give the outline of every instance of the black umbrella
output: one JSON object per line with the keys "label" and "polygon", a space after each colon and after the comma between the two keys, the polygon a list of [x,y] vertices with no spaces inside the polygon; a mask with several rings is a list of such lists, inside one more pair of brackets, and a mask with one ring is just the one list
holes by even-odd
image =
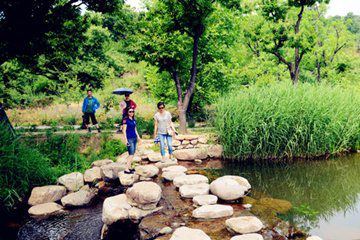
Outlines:
{"label": "black umbrella", "polygon": [[130,89],[126,88],[117,88],[119,89],[115,89],[112,93],[114,94],[123,95],[127,94],[131,94],[134,92]]}

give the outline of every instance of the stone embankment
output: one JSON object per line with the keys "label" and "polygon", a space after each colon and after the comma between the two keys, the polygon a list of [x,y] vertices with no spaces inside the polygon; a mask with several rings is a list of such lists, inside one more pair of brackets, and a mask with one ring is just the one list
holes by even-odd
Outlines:
{"label": "stone embankment", "polygon": [[[34,188],[28,201],[30,207],[29,214],[34,217],[42,217],[60,213],[64,211],[71,211],[72,208],[89,206],[103,189],[110,184],[120,184],[127,190],[123,193],[108,197],[103,202],[102,220],[104,224],[102,231],[102,238],[106,238],[107,232],[117,223],[130,220],[138,225],[140,239],[177,240],[208,240],[212,239],[251,240],[273,239],[274,236],[278,239],[287,239],[281,232],[275,230],[277,226],[271,226],[265,221],[254,215],[251,210],[252,205],[243,201],[252,188],[248,180],[240,176],[224,176],[210,182],[203,170],[214,158],[220,159],[222,155],[222,147],[218,145],[209,145],[207,137],[187,135],[178,137],[174,142],[176,160],[167,160],[162,163],[160,154],[153,151],[151,142],[144,142],[139,148],[134,160],[138,163],[133,174],[124,174],[127,154],[123,154],[117,158],[116,162],[106,159],[93,162],[91,168],[82,173],[78,172],[71,173],[60,177],[55,185]],[[310,240],[321,239],[314,236],[306,238]]]}

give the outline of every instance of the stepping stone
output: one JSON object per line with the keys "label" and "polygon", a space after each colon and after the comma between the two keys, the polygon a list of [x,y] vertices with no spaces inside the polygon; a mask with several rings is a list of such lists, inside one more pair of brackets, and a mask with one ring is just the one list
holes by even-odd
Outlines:
{"label": "stepping stone", "polygon": [[83,185],[84,187],[84,181],[83,174],[79,172],[72,172],[74,173],[67,174],[62,176],[58,178],[57,182],[62,185],[64,185],[67,189],[69,191],[78,191]]}
{"label": "stepping stone", "polygon": [[90,169],[87,169],[84,174],[84,181],[87,182],[91,183],[95,181],[100,180],[102,179],[101,172],[101,168],[99,167],[94,167]]}
{"label": "stepping stone", "polygon": [[186,198],[192,198],[195,196],[201,195],[205,195],[209,194],[210,185],[206,183],[199,183],[201,184],[187,185],[182,185],[179,189],[179,190],[181,197]]}
{"label": "stepping stone", "polygon": [[230,175],[227,175],[223,176],[217,179],[232,179],[239,183],[241,185],[247,188],[247,192],[250,188],[251,190],[251,186],[248,180],[247,179],[240,176]]}
{"label": "stepping stone", "polygon": [[211,193],[215,195],[221,199],[224,200],[230,201],[238,199],[242,197],[244,197],[244,195],[247,190],[247,188],[239,184],[238,182],[233,179],[229,178],[218,178],[211,183],[210,187]]}
{"label": "stepping stone", "polygon": [[92,192],[83,190],[79,190],[79,191],[72,193],[70,193],[62,198],[61,201],[62,205],[66,207],[76,207],[87,206],[95,196],[96,195]]}
{"label": "stepping stone", "polygon": [[124,171],[120,172],[119,173],[119,178],[121,185],[126,186],[130,186],[132,185],[139,180],[139,175],[135,174],[128,174],[124,173]]}
{"label": "stepping stone", "polygon": [[207,149],[201,148],[194,148],[190,149],[183,149],[174,151],[174,155],[178,160],[189,161],[193,161],[196,159],[200,159],[202,160],[207,158],[208,156]]}
{"label": "stepping stone", "polygon": [[163,207],[159,207],[154,209],[148,210],[143,210],[139,208],[135,207],[132,207],[129,211],[129,219],[137,221],[141,219],[142,218],[146,217],[146,216],[159,211],[163,209]]}
{"label": "stepping stone", "polygon": [[170,167],[166,167],[162,169],[163,172],[176,171],[180,172],[184,172],[185,173],[188,169],[186,167],[180,166],[168,166]]}
{"label": "stepping stone", "polygon": [[225,221],[226,228],[231,232],[234,233],[244,234],[248,233],[252,233],[260,231],[264,226],[263,224],[257,217],[253,216],[242,216],[244,217],[239,217],[231,218]]}
{"label": "stepping stone", "polygon": [[190,175],[180,176],[174,178],[173,182],[176,187],[180,187],[183,185],[191,185],[203,183],[207,183],[209,182],[208,178],[202,175],[198,174],[194,174]]}
{"label": "stepping stone", "polygon": [[47,202],[49,203],[45,203],[37,205],[34,206],[29,209],[28,212],[31,216],[37,217],[44,216],[53,215],[57,213],[62,212],[63,208],[62,206],[56,203],[52,202]]}
{"label": "stepping stone", "polygon": [[211,240],[211,239],[206,233],[199,229],[194,229],[186,227],[180,227],[175,230],[170,239],[171,240]]}
{"label": "stepping stone", "polygon": [[178,161],[175,159],[169,160],[171,159],[168,159],[164,162],[156,162],[155,165],[157,167],[160,169],[162,169],[166,167],[178,165]]}
{"label": "stepping stone", "polygon": [[102,220],[106,225],[110,225],[120,220],[128,219],[129,215],[128,211],[133,207],[128,203],[126,194],[121,194],[115,196],[106,198],[103,203]]}
{"label": "stepping stone", "polygon": [[113,163],[113,161],[109,159],[102,159],[104,160],[100,160],[94,161],[91,165],[91,167],[100,167],[108,164]]}
{"label": "stepping stone", "polygon": [[32,189],[31,195],[28,201],[28,204],[32,206],[44,203],[50,202],[54,202],[59,200],[64,196],[66,195],[66,188],[63,186],[54,185],[50,185],[48,186],[36,187]]}
{"label": "stepping stone", "polygon": [[168,181],[173,181],[174,179],[175,178],[179,176],[183,176],[187,175],[183,172],[177,171],[166,171],[168,172],[163,172],[162,175],[163,178]]}
{"label": "stepping stone", "polygon": [[210,219],[217,218],[228,217],[233,215],[233,209],[231,206],[225,205],[216,204],[214,205],[205,205],[200,207],[196,209],[192,212],[192,216],[195,218],[199,218]]}
{"label": "stepping stone", "polygon": [[220,145],[212,145],[207,149],[207,153],[210,158],[222,158],[223,152],[223,147]]}
{"label": "stepping stone", "polygon": [[217,203],[218,199],[218,197],[214,195],[197,195],[199,196],[194,196],[193,199],[194,204],[199,206],[208,205],[212,205]]}
{"label": "stepping stone", "polygon": [[255,233],[250,233],[252,234],[247,234],[235,236],[230,239],[231,240],[264,240],[264,237],[263,239],[262,235]]}
{"label": "stepping stone", "polygon": [[159,174],[159,170],[160,169],[153,165],[140,165],[142,166],[137,166],[135,169],[136,174],[137,174],[145,178],[151,178]]}
{"label": "stepping stone", "polygon": [[103,178],[111,179],[113,180],[117,178],[118,178],[118,174],[120,171],[124,171],[126,169],[126,165],[123,164],[118,162],[114,162],[103,166],[101,166],[101,174]]}
{"label": "stepping stone", "polygon": [[[151,162],[158,162],[162,160],[162,157],[160,153],[158,152],[156,153],[151,153],[147,155],[148,160]],[[167,160],[168,158],[168,153],[166,156]]]}
{"label": "stepping stone", "polygon": [[162,191],[159,185],[153,182],[138,182],[133,185],[133,187],[129,188],[126,192],[127,198],[128,196],[129,203],[144,210],[148,210],[156,207],[157,204],[161,198],[162,192]]}

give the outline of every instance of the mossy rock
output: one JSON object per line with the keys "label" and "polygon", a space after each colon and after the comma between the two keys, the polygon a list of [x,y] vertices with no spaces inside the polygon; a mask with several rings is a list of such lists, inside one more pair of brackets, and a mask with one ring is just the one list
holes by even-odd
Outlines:
{"label": "mossy rock", "polygon": [[257,205],[261,205],[265,207],[273,210],[277,213],[285,213],[291,209],[292,208],[292,204],[288,201],[280,199],[270,198],[262,198],[256,202]]}

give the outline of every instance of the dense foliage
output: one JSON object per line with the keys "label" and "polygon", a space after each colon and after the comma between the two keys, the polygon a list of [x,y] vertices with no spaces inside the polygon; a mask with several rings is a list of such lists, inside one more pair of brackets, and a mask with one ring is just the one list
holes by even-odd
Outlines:
{"label": "dense foliage", "polygon": [[301,84],[297,88],[285,83],[262,87],[253,87],[234,92],[217,103],[215,123],[220,135],[220,140],[224,147],[225,155],[230,158],[242,160],[251,159],[277,159],[310,158],[339,153],[358,149],[360,145],[360,97],[359,92],[350,88],[337,86]]}

